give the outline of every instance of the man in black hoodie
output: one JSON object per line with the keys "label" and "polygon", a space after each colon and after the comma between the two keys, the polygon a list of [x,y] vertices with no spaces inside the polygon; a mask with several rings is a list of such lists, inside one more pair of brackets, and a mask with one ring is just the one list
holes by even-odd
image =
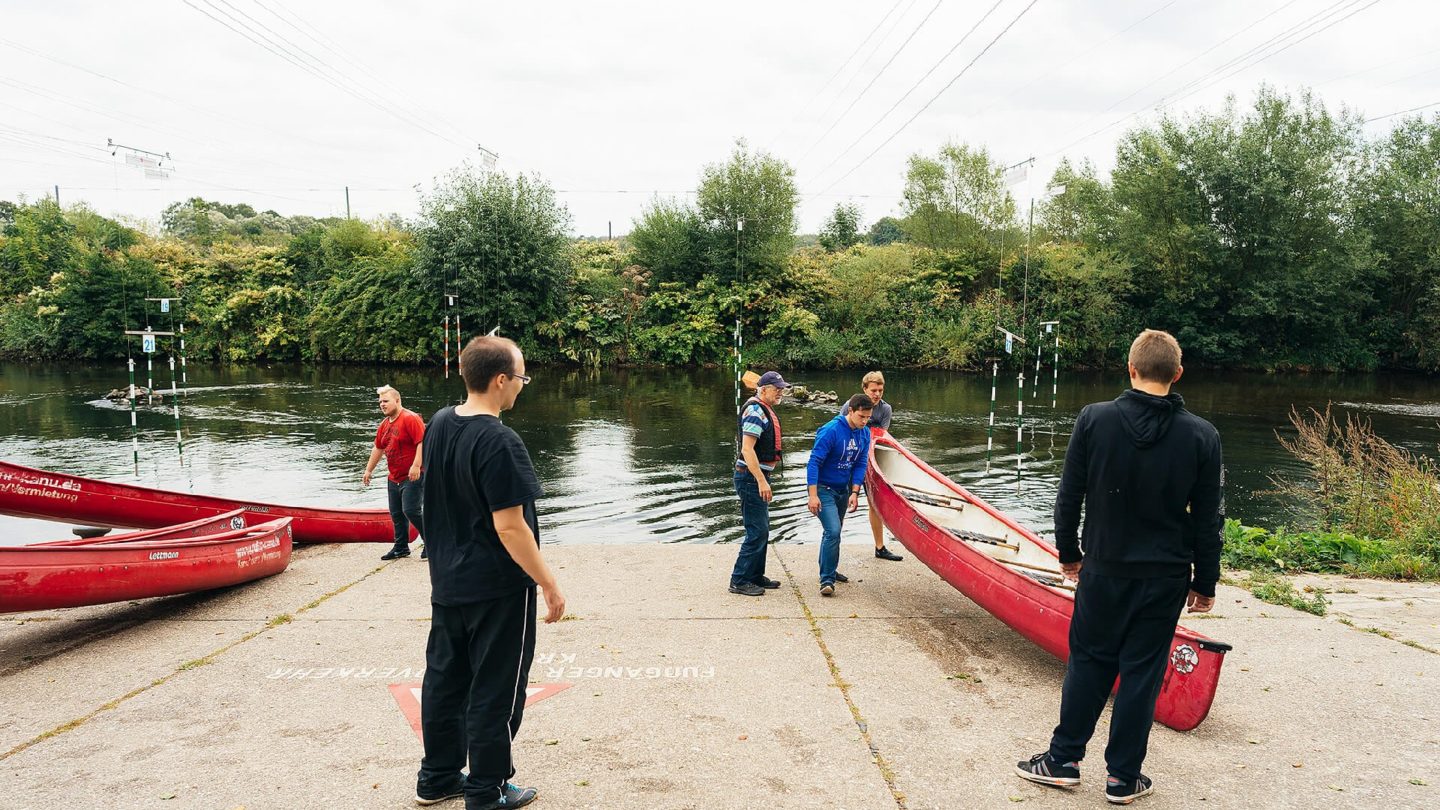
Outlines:
{"label": "man in black hoodie", "polygon": [[[1118,674],[1119,679],[1105,755],[1108,772],[1107,800],[1124,805],[1152,791],[1152,782],[1140,772],[1172,638],[1183,606],[1200,613],[1212,609],[1219,570],[1223,518],[1221,444],[1215,427],[1185,409],[1183,399],[1169,389],[1183,374],[1179,343],[1167,332],[1146,329],[1132,344],[1128,367],[1132,388],[1113,401],[1088,405],[1079,413],[1068,447],[1055,509],[1055,539],[1065,576],[1078,580],[1059,721],[1047,751],[1017,765],[1018,776],[1042,784],[1070,787],[1080,784],[1078,765]],[[1085,514],[1083,532],[1077,536],[1083,503]]]}

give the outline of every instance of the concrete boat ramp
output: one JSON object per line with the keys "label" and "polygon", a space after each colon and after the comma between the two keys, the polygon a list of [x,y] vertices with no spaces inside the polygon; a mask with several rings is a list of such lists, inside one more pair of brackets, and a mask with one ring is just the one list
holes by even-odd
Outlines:
{"label": "concrete boat ramp", "polygon": [[[830,599],[817,595],[814,545],[773,546],[768,573],[785,586],[758,599],[725,592],[733,546],[550,546],[573,616],[540,631],[532,701],[517,743],[518,782],[540,788],[539,808],[963,808],[1104,806],[1103,725],[1076,792],[1041,788],[1012,776],[1013,761],[1043,749],[1057,713],[1063,666],[962,597],[917,561],[877,562],[863,545],[845,545],[841,567],[853,580]],[[0,628],[0,808],[410,808],[421,745],[411,725],[428,627],[427,567],[415,557],[381,564],[378,545],[300,548],[288,572],[248,586],[196,596],[3,617]],[[1258,602],[1236,587],[1221,586],[1217,615],[1188,623],[1233,645],[1211,717],[1189,734],[1155,726],[1147,768],[1158,790],[1135,805],[1149,808],[1436,807],[1440,795],[1440,654],[1364,628]]]}

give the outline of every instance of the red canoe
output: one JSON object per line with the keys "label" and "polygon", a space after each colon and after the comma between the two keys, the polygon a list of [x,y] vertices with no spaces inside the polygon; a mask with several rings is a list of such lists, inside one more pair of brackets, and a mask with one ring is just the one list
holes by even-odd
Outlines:
{"label": "red canoe", "polygon": [[100,545],[140,541],[159,542],[190,539],[245,528],[248,523],[245,509],[236,509],[221,514],[174,526],[89,538],[71,539],[30,544],[30,547],[59,547],[81,545]]}
{"label": "red canoe", "polygon": [[282,518],[261,524],[198,536],[106,542],[46,544],[0,548],[0,613],[53,609],[182,594],[235,585],[279,573],[287,567],[292,551],[291,518]]}
{"label": "red canoe", "polygon": [[388,510],[295,507],[160,490],[45,471],[0,461],[0,513],[20,516],[114,527],[160,528],[186,523],[239,509],[255,514],[256,519],[292,518],[295,542],[393,542],[393,529]]}
{"label": "red canoe", "polygon": [[[866,481],[871,507],[877,510],[886,525],[914,555],[954,587],[1004,623],[1063,661],[1068,658],[1068,632],[1074,604],[1073,585],[1062,580],[1057,551],[1030,531],[923,462],[892,437],[876,431]],[[1204,720],[1213,702],[1224,657],[1231,646],[1183,628],[1177,628],[1156,709],[1156,720],[1176,730],[1191,730]]]}

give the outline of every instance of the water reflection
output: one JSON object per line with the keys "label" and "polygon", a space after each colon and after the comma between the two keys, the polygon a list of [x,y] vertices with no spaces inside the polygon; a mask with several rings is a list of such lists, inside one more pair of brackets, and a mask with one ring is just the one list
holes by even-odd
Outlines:
{"label": "water reflection", "polygon": [[[537,367],[517,409],[505,417],[528,443],[548,495],[541,504],[543,541],[565,543],[732,542],[742,535],[730,474],[734,444],[733,387],[724,370],[583,370]],[[180,465],[169,407],[139,408],[140,483],[185,491],[303,504],[382,507],[383,486],[361,487],[360,477],[378,419],[373,387],[386,382],[402,391],[405,405],[427,417],[464,396],[461,380],[430,370],[353,367],[318,368],[194,366],[181,413],[186,465]],[[1016,451],[1015,371],[1001,370],[993,452],[988,454],[990,376],[932,372],[887,372],[887,397],[895,407],[894,433],[933,466],[1046,534],[1070,427],[1080,406],[1117,395],[1126,382],[1121,375],[1062,374],[1057,405],[1051,409],[1048,371],[1038,389],[1027,385],[1019,455]],[[1267,526],[1293,519],[1292,506],[1270,493],[1272,476],[1304,475],[1304,470],[1280,448],[1275,432],[1287,432],[1290,407],[1335,407],[1371,419],[1381,435],[1411,450],[1432,454],[1440,437],[1440,383],[1418,376],[1289,376],[1191,372],[1178,387],[1191,408],[1219,427],[1227,456],[1230,513]],[[0,457],[24,464],[105,479],[133,481],[128,411],[101,398],[127,381],[123,367],[0,365]],[[804,467],[815,430],[836,413],[836,406],[781,403],[785,456],[772,507],[772,533],[781,542],[818,542],[819,525],[805,508]],[[0,543],[29,542],[65,536],[67,526],[0,516]],[[859,372],[796,372],[798,382],[846,395],[858,389]],[[847,520],[846,539],[863,543],[869,536],[863,514]]]}

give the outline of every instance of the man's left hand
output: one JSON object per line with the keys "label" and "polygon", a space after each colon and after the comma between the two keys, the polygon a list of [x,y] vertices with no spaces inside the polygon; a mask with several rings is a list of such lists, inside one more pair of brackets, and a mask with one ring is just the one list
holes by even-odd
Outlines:
{"label": "man's left hand", "polygon": [[408,473],[408,480],[413,481],[417,481],[420,479],[422,468],[418,466],[412,466]]}
{"label": "man's left hand", "polygon": [[1077,561],[1072,563],[1061,563],[1062,572],[1065,578],[1077,581],[1082,567],[1082,561]]}
{"label": "man's left hand", "polygon": [[1214,607],[1215,597],[1211,596],[1209,597],[1201,595],[1192,589],[1188,594],[1187,599],[1187,612],[1194,613],[1202,613],[1210,611]]}

